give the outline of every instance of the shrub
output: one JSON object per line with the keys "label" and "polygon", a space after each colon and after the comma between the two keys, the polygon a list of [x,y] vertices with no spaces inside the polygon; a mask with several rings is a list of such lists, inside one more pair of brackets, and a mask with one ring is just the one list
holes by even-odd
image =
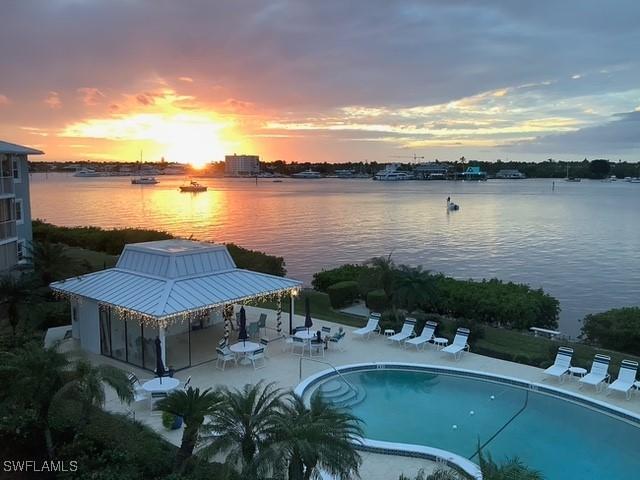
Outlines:
{"label": "shrub", "polygon": [[323,270],[320,272],[314,274],[312,282],[313,289],[327,293],[330,286],[340,282],[349,281],[357,281],[362,273],[370,269],[369,267],[353,264],[346,264],[339,267],[328,270]]}
{"label": "shrub", "polygon": [[379,324],[382,332],[387,329],[394,329],[397,333],[400,329],[405,319],[404,312],[400,311],[386,310],[381,314],[381,318]]}
{"label": "shrub", "polygon": [[327,290],[332,308],[337,309],[352,304],[358,296],[358,283],[352,280],[350,281],[342,281],[332,285]]}
{"label": "shrub", "polygon": [[380,289],[376,290],[373,290],[367,293],[366,298],[366,304],[369,309],[376,312],[381,312],[385,310],[389,305],[389,301],[384,290]]}
{"label": "shrub", "polygon": [[283,257],[271,255],[259,251],[247,249],[229,242],[226,246],[237,267],[240,268],[253,270],[259,272],[280,276],[286,276],[286,271],[285,262]]}
{"label": "shrub", "polygon": [[640,307],[629,307],[609,310],[601,313],[587,315],[583,320],[582,335],[588,342],[599,345],[604,348],[616,350],[636,355],[640,355]]}

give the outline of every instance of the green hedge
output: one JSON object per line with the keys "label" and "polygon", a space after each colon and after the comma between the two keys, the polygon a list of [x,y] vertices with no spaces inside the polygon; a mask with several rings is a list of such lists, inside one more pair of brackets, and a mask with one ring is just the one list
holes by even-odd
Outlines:
{"label": "green hedge", "polygon": [[605,312],[587,315],[583,320],[582,335],[589,342],[600,346],[609,349],[617,350],[635,355],[640,355],[640,307],[629,307],[625,308],[613,309]]}
{"label": "green hedge", "polygon": [[315,290],[321,291],[327,293],[330,286],[343,281],[358,281],[358,280],[363,272],[367,272],[370,268],[362,265],[346,264],[339,267],[315,273],[312,281],[312,285]]}
{"label": "green hedge", "polygon": [[369,309],[376,312],[381,312],[388,308],[389,304],[385,291],[381,289],[376,289],[378,290],[373,290],[367,293],[366,300],[366,304]]}
{"label": "green hedge", "polygon": [[[66,245],[114,255],[119,255],[126,244],[169,239],[176,238],[168,232],[144,229],[129,228],[123,229],[104,229],[97,227],[64,227],[58,226],[38,220],[33,220],[33,237],[35,241],[46,241],[54,243],[61,243]],[[251,250],[230,243],[226,245],[237,267],[284,277],[286,273],[284,258],[267,254],[259,251]]]}
{"label": "green hedge", "polygon": [[330,286],[327,290],[332,308],[337,309],[350,305],[354,302],[358,295],[358,283],[352,280],[350,281],[342,281]]}

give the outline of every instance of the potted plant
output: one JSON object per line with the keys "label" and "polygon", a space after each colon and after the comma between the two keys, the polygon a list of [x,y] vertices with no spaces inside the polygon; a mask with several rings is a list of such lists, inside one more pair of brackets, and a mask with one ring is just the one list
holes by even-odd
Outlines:
{"label": "potted plant", "polygon": [[181,428],[183,421],[182,417],[173,414],[166,411],[162,413],[162,423],[165,428],[169,430],[175,430]]}

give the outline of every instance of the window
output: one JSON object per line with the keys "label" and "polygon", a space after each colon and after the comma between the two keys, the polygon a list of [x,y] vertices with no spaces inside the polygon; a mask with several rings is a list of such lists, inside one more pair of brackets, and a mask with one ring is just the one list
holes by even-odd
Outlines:
{"label": "window", "polygon": [[16,224],[20,225],[24,223],[23,214],[23,199],[16,199],[15,202],[15,216]]}
{"label": "window", "polygon": [[21,181],[20,161],[20,157],[16,156],[12,157],[13,176],[15,183],[20,183]]}
{"label": "window", "polygon": [[26,256],[26,247],[25,240],[18,240],[17,245],[17,258],[19,263],[23,263],[27,261]]}

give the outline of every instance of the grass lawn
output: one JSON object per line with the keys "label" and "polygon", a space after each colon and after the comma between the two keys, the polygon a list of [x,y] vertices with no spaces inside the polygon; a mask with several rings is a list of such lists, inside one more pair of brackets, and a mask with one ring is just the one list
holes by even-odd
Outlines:
{"label": "grass lawn", "polygon": [[67,247],[66,254],[73,260],[79,264],[88,263],[94,271],[115,266],[118,256],[109,254],[102,252],[98,252],[77,247]]}

